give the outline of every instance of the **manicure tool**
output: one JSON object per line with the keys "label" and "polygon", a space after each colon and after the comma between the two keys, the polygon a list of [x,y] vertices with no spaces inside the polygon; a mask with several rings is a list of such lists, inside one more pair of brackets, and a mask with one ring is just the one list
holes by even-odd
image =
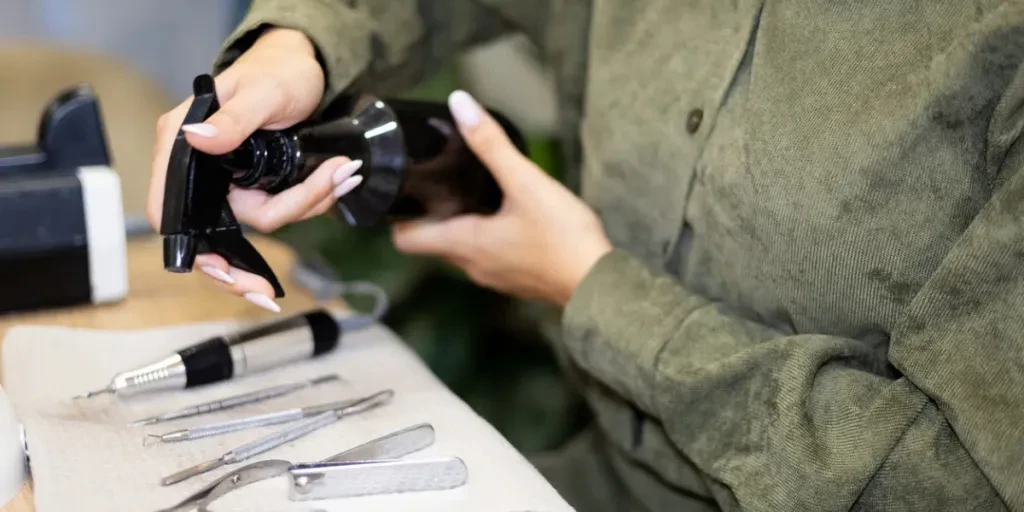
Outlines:
{"label": "manicure tool", "polygon": [[146,440],[153,439],[159,442],[171,442],[188,441],[225,434],[242,430],[292,422],[321,414],[325,412],[347,408],[360,400],[354,399],[300,408],[295,408],[233,420],[186,428],[177,430],[162,434],[147,434]]}
{"label": "manicure tool", "polygon": [[288,363],[315,357],[332,350],[337,346],[340,333],[339,323],[325,310],[319,309],[307,313],[250,327],[238,333],[214,337],[181,350],[161,360],[134,370],[117,374],[106,388],[77,395],[76,399],[87,398],[106,393],[125,395],[161,390],[180,390],[226,380],[249,373],[253,373],[281,366]]}
{"label": "manicure tool", "polygon": [[204,487],[174,506],[157,512],[183,512],[195,509],[206,512],[210,503],[230,492],[250,484],[288,473],[291,480],[291,501],[302,501],[325,498],[449,489],[464,485],[468,478],[468,472],[464,463],[459,458],[448,458],[407,461],[398,461],[402,457],[420,451],[432,445],[435,437],[434,427],[427,423],[422,423],[392,433],[362,444],[313,464],[296,464],[282,460],[268,460],[256,462],[237,469]]}
{"label": "manicure tool", "polygon": [[208,402],[142,419],[129,423],[128,426],[142,426],[210,413],[260,402],[283,396],[314,386],[333,381],[341,380],[337,374],[328,374],[309,380],[269,387],[246,393]]}
{"label": "manicure tool", "polygon": [[263,453],[309,434],[335,422],[346,416],[360,413],[384,404],[392,398],[394,394],[392,390],[385,390],[358,401],[349,406],[342,409],[327,411],[291,427],[269,435],[236,448],[215,459],[203,462],[163,478],[160,483],[165,486],[171,485],[216,469],[228,464],[234,464]]}

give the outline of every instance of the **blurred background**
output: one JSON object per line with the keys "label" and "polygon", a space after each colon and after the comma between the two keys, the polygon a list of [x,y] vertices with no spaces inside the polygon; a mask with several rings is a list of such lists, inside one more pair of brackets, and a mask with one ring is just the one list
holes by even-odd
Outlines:
{"label": "blurred background", "polygon": [[[193,76],[208,72],[221,43],[248,9],[247,0],[0,0],[0,120],[0,145],[33,143],[43,107],[63,88],[86,81],[97,91],[117,172],[121,176],[126,214],[143,214],[156,118],[188,96]],[[394,306],[384,322],[408,342],[444,382],[501,431],[520,451],[533,452],[557,447],[585,421],[583,409],[562,378],[544,338],[528,319],[531,306],[476,287],[455,270],[430,259],[406,257],[393,251],[387,231],[354,231],[332,217],[325,217],[290,226],[273,235],[291,244],[300,253],[322,257],[345,279],[371,279],[388,290]],[[527,133],[531,158],[554,176],[561,177],[553,134],[556,110],[552,84],[524,38],[511,37],[471,51],[404,95],[442,101],[453,88],[466,88],[487,105],[506,114]]]}

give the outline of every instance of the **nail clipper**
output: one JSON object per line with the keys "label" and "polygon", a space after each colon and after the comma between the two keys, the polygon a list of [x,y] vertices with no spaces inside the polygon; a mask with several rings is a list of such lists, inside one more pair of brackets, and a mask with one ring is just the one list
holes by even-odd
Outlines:
{"label": "nail clipper", "polygon": [[176,505],[157,512],[183,512],[195,509],[201,512],[207,512],[210,503],[230,492],[253,483],[283,475],[289,478],[289,500],[303,501],[395,493],[453,489],[465,485],[468,479],[468,471],[464,462],[457,457],[435,458],[401,461],[400,458],[425,449],[434,443],[435,433],[432,425],[423,422],[367,442],[318,462],[294,464],[284,460],[264,460],[247,465],[229,473],[201,489]]}

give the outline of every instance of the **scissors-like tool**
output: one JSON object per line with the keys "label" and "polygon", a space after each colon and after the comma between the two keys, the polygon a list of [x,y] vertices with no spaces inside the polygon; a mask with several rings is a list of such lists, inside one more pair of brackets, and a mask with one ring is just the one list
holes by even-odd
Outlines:
{"label": "scissors-like tool", "polygon": [[186,512],[194,509],[200,512],[209,512],[209,504],[228,493],[253,483],[287,474],[290,479],[289,498],[293,501],[304,501],[368,495],[452,489],[465,485],[469,472],[461,459],[454,457],[402,461],[397,459],[430,447],[434,441],[434,428],[425,423],[409,427],[370,441],[318,462],[297,464],[283,460],[266,460],[249,464],[227,474],[188,497],[177,505],[156,512]]}

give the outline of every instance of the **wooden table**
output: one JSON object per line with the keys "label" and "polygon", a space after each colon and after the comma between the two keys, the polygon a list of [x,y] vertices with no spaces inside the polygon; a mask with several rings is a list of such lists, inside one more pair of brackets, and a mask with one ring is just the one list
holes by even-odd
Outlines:
{"label": "wooden table", "polygon": [[[160,239],[154,236],[131,241],[128,245],[129,287],[128,297],[120,303],[101,306],[91,306],[22,314],[0,316],[0,341],[9,328],[18,324],[29,324],[111,329],[141,329],[177,324],[232,319],[254,321],[266,319],[275,314],[257,307],[242,298],[224,294],[214,286],[211,279],[198,272],[184,275],[166,272],[162,266],[162,247]],[[249,238],[283,280],[296,258],[288,247],[274,240],[254,236]],[[278,301],[284,315],[321,305],[336,308],[342,307],[340,301],[320,305],[311,295],[296,287],[285,284],[288,294]],[[34,512],[31,484],[27,482],[21,492],[2,508],[0,512]]]}

